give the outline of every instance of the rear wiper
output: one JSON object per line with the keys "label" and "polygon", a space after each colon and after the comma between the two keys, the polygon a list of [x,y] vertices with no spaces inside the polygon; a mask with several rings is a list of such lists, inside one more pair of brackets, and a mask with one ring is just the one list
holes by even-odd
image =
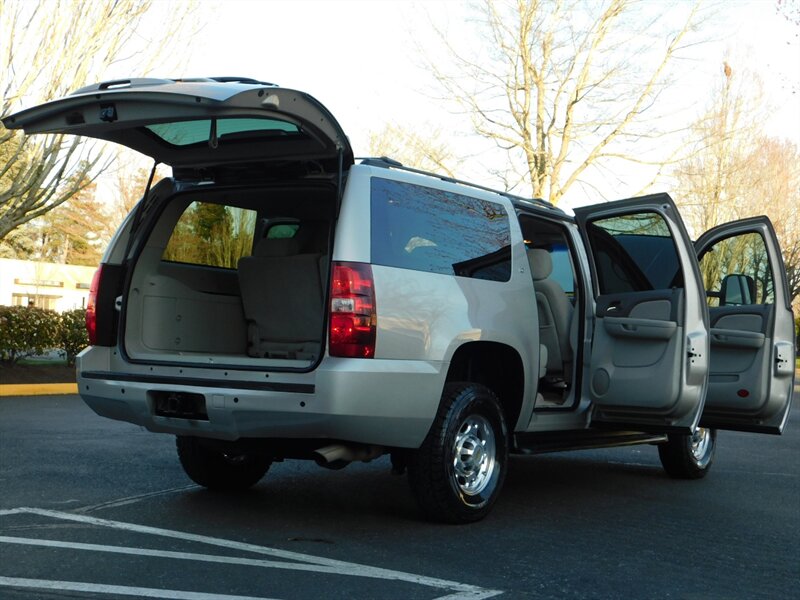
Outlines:
{"label": "rear wiper", "polygon": [[217,121],[216,117],[211,119],[209,138],[208,143],[209,147],[213,149],[218,149]]}

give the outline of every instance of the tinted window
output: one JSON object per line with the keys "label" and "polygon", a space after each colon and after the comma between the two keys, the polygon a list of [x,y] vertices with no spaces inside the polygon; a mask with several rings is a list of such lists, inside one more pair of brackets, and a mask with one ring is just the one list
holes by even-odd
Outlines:
{"label": "tinted window", "polygon": [[[208,142],[212,136],[212,120],[208,119],[148,125],[147,129],[169,144],[177,146],[183,146]],[[278,135],[290,133],[298,133],[298,127],[288,122],[271,119],[243,118],[231,118],[214,120],[217,139],[222,140],[252,133],[272,133]]]}
{"label": "tinted window", "polygon": [[571,260],[569,250],[565,244],[555,244],[550,251],[553,269],[550,277],[554,280],[558,282],[562,289],[569,295],[574,294],[574,274]]}
{"label": "tinted window", "polygon": [[178,221],[162,256],[163,260],[227,268],[236,268],[239,258],[250,255],[252,251],[256,217],[255,211],[217,204],[201,202],[192,202],[184,212]]}
{"label": "tinted window", "polygon": [[377,264],[430,272],[498,281],[509,281],[511,269],[510,236],[508,215],[502,205],[436,189],[372,177],[371,188],[372,228],[372,262]]}
{"label": "tinted window", "polygon": [[764,240],[759,233],[746,233],[719,241],[704,252],[700,260],[701,271],[710,306],[757,304],[774,304],[774,289],[773,276]]}
{"label": "tinted window", "polygon": [[519,220],[527,249],[540,249],[549,252],[552,265],[552,269],[548,278],[558,283],[568,296],[574,296],[575,290],[575,270],[564,224],[559,224],[527,214],[521,214]]}
{"label": "tinted window", "polygon": [[592,222],[587,226],[601,294],[607,294],[666,289],[684,286],[676,248],[667,224],[661,216],[655,213],[640,213],[628,215],[617,216]]}

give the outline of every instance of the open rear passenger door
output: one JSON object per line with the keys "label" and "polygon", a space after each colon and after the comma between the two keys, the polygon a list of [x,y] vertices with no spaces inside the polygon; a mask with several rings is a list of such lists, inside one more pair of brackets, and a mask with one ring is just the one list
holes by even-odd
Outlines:
{"label": "open rear passenger door", "polygon": [[588,377],[584,389],[593,403],[592,425],[603,424],[649,431],[691,432],[697,426],[706,392],[708,364],[708,335],[707,312],[698,266],[691,242],[674,204],[666,193],[576,209],[576,219],[582,232],[592,268],[595,301],[594,330]]}
{"label": "open rear passenger door", "polygon": [[708,300],[710,317],[710,369],[708,393],[700,424],[707,427],[780,434],[790,409],[793,386],[794,362],[794,325],[785,270],[775,232],[768,217],[756,217],[719,226],[705,233],[695,244]]}

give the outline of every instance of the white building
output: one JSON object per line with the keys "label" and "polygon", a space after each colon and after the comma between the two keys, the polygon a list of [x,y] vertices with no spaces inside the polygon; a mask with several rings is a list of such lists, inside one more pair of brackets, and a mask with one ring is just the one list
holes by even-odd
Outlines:
{"label": "white building", "polygon": [[54,310],[60,312],[85,307],[88,299],[89,289],[96,267],[69,265],[11,259],[0,259],[0,305],[17,306],[33,306]]}

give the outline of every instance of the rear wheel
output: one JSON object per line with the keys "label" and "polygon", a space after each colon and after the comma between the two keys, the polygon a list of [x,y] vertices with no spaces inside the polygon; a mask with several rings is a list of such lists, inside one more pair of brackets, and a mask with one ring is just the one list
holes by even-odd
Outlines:
{"label": "rear wheel", "polygon": [[506,473],[508,450],[507,431],[501,408],[493,392],[482,385],[468,383],[446,385],[437,417],[421,447],[410,454],[408,464],[409,481],[414,495],[423,512],[431,519],[453,523],[463,523],[476,521],[486,516],[499,495]]}
{"label": "rear wheel", "polygon": [[221,442],[211,442],[188,436],[177,436],[176,441],[177,453],[184,471],[197,484],[215,490],[243,490],[252,487],[264,476],[272,463],[272,459],[267,456],[238,448],[233,444],[228,445]]}
{"label": "rear wheel", "polygon": [[673,478],[696,479],[704,477],[710,469],[714,459],[717,431],[713,429],[699,427],[693,434],[679,435],[669,435],[667,442],[658,446],[660,460],[665,471]]}

